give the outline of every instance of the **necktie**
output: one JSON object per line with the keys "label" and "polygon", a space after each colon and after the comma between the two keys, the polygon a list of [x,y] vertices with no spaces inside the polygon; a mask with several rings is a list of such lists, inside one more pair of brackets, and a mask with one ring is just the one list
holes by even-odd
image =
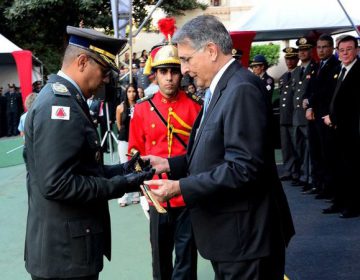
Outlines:
{"label": "necktie", "polygon": [[344,66],[341,70],[341,72],[338,78],[336,86],[334,93],[336,93],[339,89],[344,77],[346,72],[346,68]]}
{"label": "necktie", "polygon": [[203,108],[203,111],[202,116],[199,127],[200,127],[203,121],[207,110],[211,99],[211,92],[209,88],[205,91],[205,92]]}
{"label": "necktie", "polygon": [[301,67],[300,74],[300,80],[302,80],[304,72],[304,67]]}
{"label": "necktie", "polygon": [[321,60],[320,65],[320,69],[324,66],[324,62],[325,61]]}

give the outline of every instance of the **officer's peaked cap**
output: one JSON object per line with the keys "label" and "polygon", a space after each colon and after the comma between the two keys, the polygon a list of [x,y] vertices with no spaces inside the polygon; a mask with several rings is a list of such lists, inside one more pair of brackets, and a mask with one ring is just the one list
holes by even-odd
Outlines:
{"label": "officer's peaked cap", "polygon": [[285,53],[284,57],[287,58],[297,58],[298,56],[298,49],[293,47],[287,47],[282,50]]}
{"label": "officer's peaked cap", "polygon": [[251,61],[250,67],[257,65],[263,65],[261,64],[267,65],[267,61],[264,55],[258,54],[259,55],[255,55],[252,62]]}
{"label": "officer's peaked cap", "polygon": [[303,37],[299,38],[296,42],[297,47],[298,45],[299,50],[306,49],[310,49],[314,47],[315,46],[315,42],[309,38],[305,37]]}
{"label": "officer's peaked cap", "polygon": [[118,54],[128,41],[125,39],[119,39],[112,37],[106,35],[100,32],[93,29],[85,28],[79,28],[71,26],[67,26],[67,32],[70,36],[69,41],[69,45],[77,46],[93,53],[97,55],[103,62],[107,64],[111,67],[116,71],[118,71],[115,61],[116,54]]}

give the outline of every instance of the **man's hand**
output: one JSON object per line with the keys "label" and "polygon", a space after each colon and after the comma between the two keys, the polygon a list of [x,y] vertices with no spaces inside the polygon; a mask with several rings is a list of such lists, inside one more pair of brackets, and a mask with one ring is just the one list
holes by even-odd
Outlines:
{"label": "man's hand", "polygon": [[156,174],[167,173],[165,172],[170,172],[170,168],[169,164],[168,159],[159,157],[157,156],[150,155],[141,157],[144,161],[150,160],[150,165],[154,168],[156,169]]}
{"label": "man's hand", "polygon": [[322,117],[323,120],[325,124],[326,125],[330,127],[333,127],[333,124],[332,123],[329,115],[326,115]]}
{"label": "man's hand", "polygon": [[158,189],[151,189],[151,191],[154,197],[160,202],[165,202],[174,197],[181,194],[181,191],[179,181],[167,180],[151,180],[149,181],[144,181],[145,184],[158,186]]}
{"label": "man's hand", "polygon": [[311,121],[315,120],[314,112],[313,112],[312,108],[308,108],[306,111],[306,115],[305,116],[307,120]]}

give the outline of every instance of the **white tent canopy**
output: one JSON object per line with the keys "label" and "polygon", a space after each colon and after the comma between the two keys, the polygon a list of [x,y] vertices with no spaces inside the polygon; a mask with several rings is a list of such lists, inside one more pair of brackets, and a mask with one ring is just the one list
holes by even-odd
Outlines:
{"label": "white tent canopy", "polygon": [[[16,63],[12,54],[13,52],[17,51],[21,51],[22,49],[1,34],[0,35],[0,84],[4,89],[5,92],[7,89],[7,84],[14,83],[19,87],[20,83],[17,70]],[[39,61],[33,55],[32,78],[32,82],[39,80],[42,80],[41,65],[39,65]]]}
{"label": "white tent canopy", "polygon": [[[256,31],[254,41],[260,41],[281,40],[297,38],[314,33],[326,33],[335,34],[353,30],[351,23],[342,9],[337,0],[303,0],[299,1],[289,0],[261,0],[256,6],[252,12],[248,13],[245,17],[232,20],[228,31]],[[360,4],[359,0],[340,0],[349,15],[356,26],[360,26]]]}

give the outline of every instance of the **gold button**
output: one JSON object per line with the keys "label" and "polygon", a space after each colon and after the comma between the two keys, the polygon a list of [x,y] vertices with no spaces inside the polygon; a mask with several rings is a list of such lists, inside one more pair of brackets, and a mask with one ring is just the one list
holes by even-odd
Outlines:
{"label": "gold button", "polygon": [[154,111],[154,107],[151,107],[150,110],[153,111]]}
{"label": "gold button", "polygon": [[295,98],[298,100],[301,98],[299,97]]}
{"label": "gold button", "polygon": [[152,145],[156,145],[156,141],[152,141]]}
{"label": "gold button", "polygon": [[168,111],[171,112],[173,110],[172,107],[169,107]]}
{"label": "gold button", "polygon": [[302,81],[299,81],[299,84],[302,84]]}
{"label": "gold button", "polygon": [[86,233],[90,233],[90,229],[86,229]]}
{"label": "gold button", "polygon": [[295,106],[299,108],[301,106],[299,105]]}
{"label": "gold button", "polygon": [[155,128],[155,124],[153,122],[151,125],[152,128]]}
{"label": "gold button", "polygon": [[282,104],[282,107],[285,107],[285,104]]}

